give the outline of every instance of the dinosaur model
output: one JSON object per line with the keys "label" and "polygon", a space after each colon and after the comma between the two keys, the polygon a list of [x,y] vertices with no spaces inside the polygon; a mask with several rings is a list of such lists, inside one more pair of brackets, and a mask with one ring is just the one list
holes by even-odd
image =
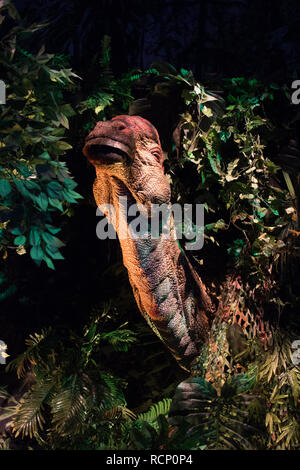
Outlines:
{"label": "dinosaur model", "polygon": [[[124,262],[138,307],[154,330],[182,365],[187,366],[199,352],[200,347],[207,340],[214,307],[201,280],[191,265],[177,242],[173,226],[169,234],[161,233],[158,238],[151,238],[150,231],[146,238],[132,238],[127,229],[127,236],[119,237]],[[120,197],[127,196],[129,204],[138,203],[149,213],[150,204],[170,204],[170,185],[164,173],[163,154],[158,133],[150,122],[138,116],[118,116],[109,121],[99,122],[87,138],[83,153],[96,168],[96,178],[93,189],[97,205],[111,204],[116,208]],[[119,236],[121,224],[127,224],[125,211],[116,211],[115,221],[111,221]],[[108,211],[106,216],[110,218]]]}
{"label": "dinosaur model", "polygon": [[[193,362],[206,344],[206,356],[218,362],[221,354],[220,343],[224,346],[230,335],[221,325],[227,323],[222,321],[226,315],[226,299],[220,301],[217,309],[210,297],[205,286],[176,240],[174,225],[170,224],[170,234],[161,233],[154,239],[149,232],[146,237],[133,237],[129,228],[127,211],[120,208],[119,199],[126,196],[129,205],[137,203],[149,218],[151,204],[170,204],[170,185],[164,172],[162,148],[157,130],[150,122],[141,117],[124,115],[115,117],[109,121],[98,122],[92,132],[87,136],[83,152],[96,171],[96,177],[93,188],[94,196],[97,205],[103,207],[113,207],[117,209],[114,216],[109,209],[103,211],[118,234],[123,256],[123,262],[128,271],[129,278],[138,307],[142,314],[155,332],[166,345],[183,368],[190,370]],[[235,286],[232,282],[228,294],[228,303],[234,304],[234,296]],[[235,321],[235,333],[241,324],[241,318]],[[220,335],[217,348],[215,340],[211,341],[212,336]],[[244,322],[247,326],[247,320],[244,316]]]}

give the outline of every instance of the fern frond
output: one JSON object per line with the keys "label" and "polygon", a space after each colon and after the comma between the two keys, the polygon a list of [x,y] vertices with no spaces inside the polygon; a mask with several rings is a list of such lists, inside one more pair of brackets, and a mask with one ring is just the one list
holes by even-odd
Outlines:
{"label": "fern frond", "polygon": [[25,343],[28,347],[23,353],[13,360],[10,361],[6,369],[15,369],[18,377],[19,378],[23,377],[30,363],[31,364],[35,365],[38,363],[44,362],[40,354],[41,347],[42,345],[48,337],[52,329],[50,328],[46,330],[42,330],[40,334],[36,333],[32,334],[25,341]]}
{"label": "fern frond", "polygon": [[104,110],[107,106],[111,105],[114,100],[114,98],[113,94],[102,91],[98,91],[100,92],[97,92],[80,103],[77,108],[80,114],[81,114],[88,109],[92,109],[97,114]]}
{"label": "fern frond", "polygon": [[85,422],[87,406],[86,398],[80,378],[75,375],[70,377],[67,383],[53,397],[50,402],[52,415],[53,430],[62,436],[66,436],[71,430],[75,433],[78,432]]}
{"label": "fern frond", "polygon": [[118,329],[105,333],[101,333],[101,338],[108,341],[113,347],[116,351],[128,351],[128,350],[133,343],[137,341],[136,334],[132,331],[128,329],[124,329],[118,328]]}
{"label": "fern frond", "polygon": [[140,421],[145,421],[149,423],[153,422],[157,419],[159,415],[168,415],[170,408],[172,400],[169,398],[164,398],[164,399],[153,405],[151,407],[148,412],[139,414],[136,418]]}
{"label": "fern frond", "polygon": [[31,438],[38,435],[40,430],[42,430],[45,420],[43,413],[45,405],[49,399],[54,385],[52,380],[34,385],[28,392],[27,391],[21,399],[16,409],[16,412],[13,420],[12,427],[16,437],[21,434],[23,437],[28,436]]}
{"label": "fern frond", "polygon": [[102,394],[100,406],[102,413],[104,413],[108,410],[118,405],[126,405],[126,401],[123,393],[120,386],[121,385],[120,380],[116,378],[107,372],[101,371],[100,375],[105,387],[102,388]]}

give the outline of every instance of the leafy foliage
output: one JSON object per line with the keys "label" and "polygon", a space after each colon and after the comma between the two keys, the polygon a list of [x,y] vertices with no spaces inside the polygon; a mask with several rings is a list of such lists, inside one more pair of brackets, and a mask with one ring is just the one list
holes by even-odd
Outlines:
{"label": "leafy foliage", "polygon": [[[39,265],[43,260],[49,268],[54,269],[53,260],[64,259],[59,249],[65,244],[55,236],[61,229],[53,225],[53,220],[57,212],[68,213],[68,207],[82,197],[74,190],[77,185],[70,175],[64,162],[60,159],[71,147],[64,139],[69,128],[69,118],[75,114],[71,105],[65,102],[63,92],[75,90],[73,80],[76,76],[67,65],[66,57],[46,53],[43,46],[37,54],[30,53],[23,49],[24,36],[32,33],[43,26],[35,24],[28,28],[16,25],[1,35],[0,69],[1,77],[5,80],[7,100],[5,105],[0,105],[0,195],[1,201],[0,224],[0,239],[2,255],[6,259],[9,250],[22,254],[29,250],[31,258]],[[5,28],[7,22],[11,21],[10,14],[17,19],[18,15],[12,4],[6,2],[1,8],[2,21],[1,28]]]}
{"label": "leafy foliage", "polygon": [[194,437],[197,448],[214,449],[218,449],[249,450],[254,448],[255,436],[258,445],[261,432],[250,424],[249,415],[246,408],[253,397],[245,394],[249,380],[245,382],[245,374],[236,375],[230,380],[224,384],[219,397],[216,391],[209,382],[206,382],[202,377],[189,379],[178,386],[170,411],[169,420],[171,424],[182,427],[183,424],[187,424],[186,429],[186,437]]}
{"label": "leafy foliage", "polygon": [[[294,193],[291,187],[286,186],[281,169],[268,155],[268,145],[274,140],[278,130],[267,115],[265,102],[274,101],[274,91],[279,88],[275,85],[266,86],[253,79],[236,78],[225,82],[224,87],[227,97],[216,106],[216,97],[208,95],[200,85],[190,80],[191,89],[183,93],[188,109],[182,116],[182,153],[177,165],[182,166],[188,161],[193,164],[198,175],[198,184],[193,196],[196,201],[204,204],[210,222],[205,225],[205,239],[217,246],[224,245],[224,231],[228,231],[236,236],[227,245],[228,261],[254,286],[272,277],[267,272],[273,271],[272,267],[286,247],[286,243],[283,239],[296,224]],[[176,176],[176,167],[172,166],[172,178],[175,183],[175,189],[183,196],[181,185]],[[281,173],[281,179],[276,176]]]}
{"label": "leafy foliage", "polygon": [[84,100],[80,102],[77,109],[80,114],[85,113],[86,124],[84,125],[85,130],[92,129],[96,121],[102,120],[120,113],[126,113],[130,102],[134,99],[131,95],[132,74],[126,74],[119,79],[114,78],[111,68],[111,49],[109,36],[104,36],[101,45],[101,56],[99,62],[99,74],[93,85],[95,91]]}
{"label": "leafy foliage", "polygon": [[287,337],[282,332],[277,332],[274,336],[274,343],[272,349],[266,354],[261,356],[259,371],[259,378],[257,386],[263,396],[265,396],[267,401],[267,411],[265,419],[265,424],[269,434],[267,446],[278,450],[295,449],[300,449],[300,443],[299,411],[300,383],[300,367],[292,363],[291,337]]}
{"label": "leafy foliage", "polygon": [[95,318],[85,329],[83,336],[79,337],[73,333],[69,336],[63,336],[51,328],[38,334],[31,335],[26,341],[27,347],[25,352],[9,363],[8,368],[15,368],[19,377],[29,373],[33,374],[34,383],[18,402],[14,401],[13,405],[3,417],[12,416],[12,428],[16,437],[20,436],[34,438],[42,445],[51,448],[88,445],[87,441],[91,439],[91,433],[97,437],[97,443],[89,442],[91,446],[95,445],[99,446],[107,444],[117,435],[119,427],[124,420],[131,420],[136,416],[126,408],[126,403],[123,391],[126,385],[123,381],[101,367],[101,346],[110,344],[119,352],[119,343],[125,351],[124,345],[127,341],[127,349],[136,339],[132,332],[121,327],[115,331],[105,332],[100,329],[99,318]]}
{"label": "leafy foliage", "polygon": [[[147,414],[139,415],[131,425],[131,448],[147,450],[156,448],[171,449],[187,449],[202,450],[217,449],[221,450],[298,449],[300,444],[299,437],[299,368],[291,362],[291,340],[278,331],[273,337],[274,343],[267,353],[259,342],[249,343],[243,354],[249,354],[256,359],[249,365],[247,371],[242,373],[228,374],[227,379],[219,391],[214,388],[211,383],[200,376],[191,377],[178,385],[170,407],[165,405],[169,402],[163,401],[152,407]],[[241,360],[241,356],[235,360]]]}

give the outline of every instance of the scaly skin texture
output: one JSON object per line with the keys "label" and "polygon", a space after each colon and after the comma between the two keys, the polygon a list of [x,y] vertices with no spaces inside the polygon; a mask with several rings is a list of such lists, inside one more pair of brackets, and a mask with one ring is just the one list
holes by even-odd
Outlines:
{"label": "scaly skin texture", "polygon": [[95,200],[98,206],[110,204],[115,208],[115,217],[108,209],[104,211],[108,219],[113,225],[119,237],[124,262],[138,307],[148,322],[183,367],[188,368],[193,360],[199,353],[203,344],[208,340],[210,328],[210,320],[213,316],[214,308],[202,282],[194,270],[177,242],[172,218],[170,223],[171,229],[169,234],[160,233],[157,239],[150,238],[150,232],[143,238],[132,237],[125,208],[119,206],[119,198],[126,195],[129,207],[132,203],[138,203],[142,214],[149,220],[151,204],[170,204],[170,185],[164,173],[163,162],[163,155],[157,131],[149,122],[138,116],[118,116],[109,121],[99,122],[87,138],[83,153],[95,167],[96,177],[93,188]]}

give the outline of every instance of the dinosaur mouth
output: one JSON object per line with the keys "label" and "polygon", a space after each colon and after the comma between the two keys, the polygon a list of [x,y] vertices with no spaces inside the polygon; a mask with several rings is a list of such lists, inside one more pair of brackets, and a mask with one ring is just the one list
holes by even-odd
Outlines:
{"label": "dinosaur mouth", "polygon": [[105,164],[124,163],[130,163],[133,159],[133,152],[131,148],[126,144],[122,142],[106,137],[94,137],[87,139],[83,151],[84,154],[92,164],[97,165]]}

